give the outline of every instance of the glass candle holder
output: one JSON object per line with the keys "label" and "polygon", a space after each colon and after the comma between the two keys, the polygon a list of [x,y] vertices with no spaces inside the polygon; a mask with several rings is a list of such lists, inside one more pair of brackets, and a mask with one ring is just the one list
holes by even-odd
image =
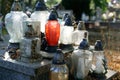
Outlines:
{"label": "glass candle holder", "polygon": [[48,50],[46,51],[52,52],[56,51],[57,48],[60,35],[60,24],[58,22],[56,14],[55,15],[54,11],[51,11],[51,13],[49,17],[48,21],[45,26],[45,35],[48,46],[46,49]]}
{"label": "glass candle holder", "polygon": [[40,31],[43,33],[45,33],[45,25],[49,16],[49,13],[44,3],[40,1],[38,1],[35,7],[35,11],[31,14],[31,18],[36,21],[40,21],[40,28],[41,26]]}
{"label": "glass candle holder", "polygon": [[87,41],[88,40],[84,39],[83,40],[80,44],[77,50],[74,50],[72,56],[71,54],[72,62],[71,73],[74,77],[75,80],[80,79],[84,80],[83,79],[88,75],[90,68],[91,70],[92,64],[92,59],[93,53],[92,55],[91,51],[88,50],[89,46]]}
{"label": "glass candle holder", "polygon": [[18,0],[14,0],[14,1],[11,8],[11,12],[6,15],[5,18],[5,25],[8,32],[10,36],[10,38],[9,43],[10,43],[8,47],[8,50],[14,48],[15,49],[19,49],[19,44],[21,40],[22,37],[23,39],[25,27],[24,29],[22,22],[28,18],[28,16],[24,13],[23,12],[19,1]]}

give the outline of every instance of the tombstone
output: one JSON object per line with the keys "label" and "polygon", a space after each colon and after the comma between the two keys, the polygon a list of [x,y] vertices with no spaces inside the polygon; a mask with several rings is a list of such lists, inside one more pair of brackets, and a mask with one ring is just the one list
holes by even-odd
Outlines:
{"label": "tombstone", "polygon": [[102,11],[100,7],[97,7],[96,10],[96,19],[97,21],[101,21],[101,19]]}

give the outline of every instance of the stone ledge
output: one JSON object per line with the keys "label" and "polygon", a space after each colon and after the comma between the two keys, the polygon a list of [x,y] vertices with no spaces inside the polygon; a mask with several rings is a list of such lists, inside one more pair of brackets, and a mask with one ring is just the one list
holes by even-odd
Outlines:
{"label": "stone ledge", "polygon": [[40,61],[42,62],[30,63],[25,63],[13,60],[8,60],[10,61],[6,60],[0,59],[0,66],[1,68],[5,68],[10,70],[15,71],[19,73],[21,73],[31,76],[35,76],[37,74],[38,75],[38,72],[36,71],[40,71],[40,73],[39,74],[44,73],[48,71],[50,67],[50,61],[46,60]]}

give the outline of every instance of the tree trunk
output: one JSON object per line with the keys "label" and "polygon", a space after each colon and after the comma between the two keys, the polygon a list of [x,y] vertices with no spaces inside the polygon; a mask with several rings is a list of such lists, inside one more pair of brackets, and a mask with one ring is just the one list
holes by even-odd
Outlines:
{"label": "tree trunk", "polygon": [[29,7],[32,7],[32,0],[29,0],[28,5],[29,3]]}

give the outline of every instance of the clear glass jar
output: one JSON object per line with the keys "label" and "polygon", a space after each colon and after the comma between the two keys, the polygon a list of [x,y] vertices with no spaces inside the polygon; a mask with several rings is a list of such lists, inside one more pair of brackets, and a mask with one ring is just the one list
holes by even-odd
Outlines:
{"label": "clear glass jar", "polygon": [[104,51],[94,51],[93,66],[95,68],[93,69],[95,73],[100,74],[105,72],[105,70],[103,64],[104,55]]}
{"label": "clear glass jar", "polygon": [[93,60],[93,68],[92,66],[94,73],[99,74],[105,74],[107,71],[107,64],[106,59],[104,53],[103,46],[101,40],[97,40],[95,44],[95,48],[93,52],[94,53]]}
{"label": "clear glass jar", "polygon": [[51,70],[50,68],[51,73],[50,77],[51,75],[50,80],[68,80],[68,69],[66,65],[67,64],[62,65],[52,65]]}
{"label": "clear glass jar", "polygon": [[50,80],[68,80],[69,72],[67,65],[66,65],[64,60],[64,56],[61,50],[62,49],[57,49],[57,51],[54,56],[52,62],[52,64],[50,70]]}

